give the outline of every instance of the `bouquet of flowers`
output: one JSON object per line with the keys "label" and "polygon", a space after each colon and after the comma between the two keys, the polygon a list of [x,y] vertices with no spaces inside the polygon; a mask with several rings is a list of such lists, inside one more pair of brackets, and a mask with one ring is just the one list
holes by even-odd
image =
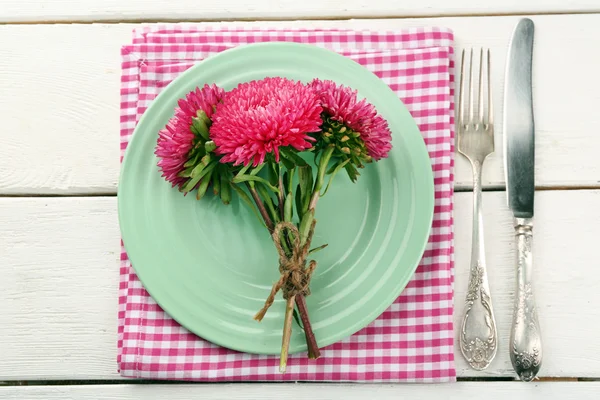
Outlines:
{"label": "bouquet of flowers", "polygon": [[280,360],[280,372],[285,372],[293,317],[299,318],[306,337],[309,358],[316,359],[321,355],[311,325],[305,298],[310,295],[310,279],[318,263],[308,259],[311,254],[325,248],[326,243],[312,248],[312,240],[316,225],[315,212],[319,198],[326,194],[334,177],[343,169],[352,182],[356,181],[365,165],[387,157],[391,147],[391,134],[386,121],[366,99],[359,101],[356,91],[332,81],[316,79],[306,83],[279,77],[268,77],[264,79],[241,83],[228,92],[214,84],[196,88],[179,101],[173,116],[159,134],[155,151],[162,176],[185,195],[193,191],[199,200],[210,190],[227,205],[235,194],[253,210],[270,235],[279,255],[280,278],[274,285],[262,308],[253,317],[260,323],[280,290],[286,303]]}

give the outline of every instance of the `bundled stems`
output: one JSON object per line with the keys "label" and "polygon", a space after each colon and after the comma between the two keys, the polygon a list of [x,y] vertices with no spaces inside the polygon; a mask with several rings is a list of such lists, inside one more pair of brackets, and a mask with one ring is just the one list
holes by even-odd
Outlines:
{"label": "bundled stems", "polygon": [[[288,169],[286,176],[282,175],[281,165],[276,166],[272,165],[269,166],[275,174],[274,180],[264,187],[269,187],[274,193],[278,203],[279,212],[274,211],[272,197],[260,186],[258,191],[253,182],[245,182],[261,216],[273,238],[280,250],[286,253],[285,257],[299,256],[289,249],[302,248],[306,250],[300,262],[305,262],[304,258],[308,253],[309,247],[316,221],[314,217],[318,199],[322,196],[321,191],[323,186],[328,165],[333,153],[334,147],[329,147],[324,149],[319,160],[316,181],[312,185],[312,178],[309,177],[310,184],[304,179],[305,187],[300,195],[301,202],[297,211],[300,219],[298,229],[294,228],[296,237],[291,237],[289,229],[280,231],[276,226],[280,221],[288,224],[292,224],[292,179],[295,168]],[[292,320],[294,309],[294,302],[297,307],[305,334],[308,351],[308,358],[315,359],[320,358],[320,351],[310,322],[304,292],[297,292],[287,298],[280,357],[280,372],[284,373],[286,369],[292,328]],[[309,275],[317,263],[312,260],[307,268]],[[267,310],[263,309],[258,317],[259,321]],[[284,284],[286,278],[282,277],[278,285]],[[263,199],[260,194],[269,197]],[[291,244],[297,241],[297,245]],[[272,296],[268,301],[272,302]],[[268,211],[265,202],[269,207]]]}
{"label": "bundled stems", "polygon": [[[305,298],[302,294],[298,294],[289,298],[286,307],[286,312],[285,316],[280,359],[280,372],[285,372],[285,368],[287,364],[287,360],[289,345],[291,334],[291,319],[293,315],[293,305],[295,300],[301,318],[308,348],[308,356],[311,360],[320,357],[320,352],[310,321]],[[258,209],[265,222],[270,233],[274,230],[273,224],[263,203],[255,188],[251,184],[246,184]],[[284,233],[285,240],[291,248],[289,236]],[[283,202],[280,202],[280,209],[283,214]],[[291,308],[288,306],[291,304]]]}
{"label": "bundled stems", "polygon": [[[280,213],[280,217],[282,221],[285,220],[285,190],[283,182],[283,178],[281,172],[281,167],[279,164],[278,173],[278,185],[279,189],[278,200],[278,206]],[[284,239],[286,243],[288,249],[292,247],[292,245],[288,235],[284,233]]]}

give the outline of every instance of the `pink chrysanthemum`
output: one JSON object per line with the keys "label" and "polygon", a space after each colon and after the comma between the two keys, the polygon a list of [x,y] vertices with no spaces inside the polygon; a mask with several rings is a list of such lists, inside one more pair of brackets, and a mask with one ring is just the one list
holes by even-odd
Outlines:
{"label": "pink chrysanthemum", "polygon": [[168,122],[164,129],[159,132],[155,153],[159,158],[158,165],[162,172],[162,176],[174,186],[182,186],[190,178],[179,175],[185,170],[184,164],[193,156],[192,148],[196,145],[198,140],[202,140],[199,134],[192,131],[193,119],[199,117],[199,112],[204,112],[209,119],[213,114],[214,108],[223,95],[224,91],[215,85],[210,85],[205,84],[203,88],[198,88],[188,93],[184,99],[180,99],[174,115]]}
{"label": "pink chrysanthemum", "polygon": [[223,155],[221,162],[231,162],[235,165],[247,165],[252,161],[254,166],[261,164],[268,153],[273,153],[276,161],[279,161],[279,147],[290,146],[300,151],[310,148],[314,139],[308,133],[320,131],[322,108],[316,95],[312,90],[302,83],[279,77],[269,78],[243,83],[224,95],[223,100],[217,107],[210,131],[211,137],[217,146],[216,154]]}
{"label": "pink chrysanthemum", "polygon": [[370,157],[377,160],[386,157],[391,148],[391,134],[386,120],[378,114],[374,106],[365,100],[357,101],[357,91],[329,80],[314,79],[309,85],[319,97],[325,114],[330,119],[344,125],[355,133],[364,143]]}

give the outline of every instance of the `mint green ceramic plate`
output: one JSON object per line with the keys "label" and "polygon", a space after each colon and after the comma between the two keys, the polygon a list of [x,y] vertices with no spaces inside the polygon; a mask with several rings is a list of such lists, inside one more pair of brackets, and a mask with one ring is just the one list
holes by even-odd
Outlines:
{"label": "mint green ceramic plate", "polygon": [[[263,43],[239,47],[216,55],[189,69],[162,91],[139,121],[123,161],[118,194],[119,221],[125,246],[134,268],[144,286],[161,307],[182,325],[199,336],[224,347],[251,353],[276,354],[280,352],[284,304],[280,293],[261,323],[254,321],[253,316],[262,306],[278,274],[277,254],[266,231],[241,200],[226,206],[211,195],[198,202],[193,195],[184,197],[160,176],[154,151],[158,132],[170,118],[178,99],[197,86],[212,82],[228,90],[241,82],[271,76],[282,76],[306,82],[316,77],[333,80],[357,89],[361,97],[366,97],[388,121],[393,134],[393,148],[388,159],[367,166],[355,185],[341,172],[318,205],[314,245],[328,243],[328,248],[314,255],[318,265],[311,284],[312,294],[306,299],[318,344],[323,347],[346,338],[375,320],[397,297],[409,281],[421,258],[430,232],[434,202],[433,179],[430,161],[421,135],[409,112],[387,85],[362,66],[333,52],[312,46],[292,43]],[[304,351],[306,347],[303,332],[296,325],[291,339],[290,353]]]}

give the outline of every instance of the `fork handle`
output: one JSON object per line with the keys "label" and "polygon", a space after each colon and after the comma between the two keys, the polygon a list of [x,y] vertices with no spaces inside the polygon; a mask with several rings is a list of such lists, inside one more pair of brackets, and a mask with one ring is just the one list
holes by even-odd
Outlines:
{"label": "fork handle", "polygon": [[533,265],[532,252],[533,224],[531,219],[525,218],[515,218],[515,230],[517,249],[517,284],[515,296],[515,306],[510,338],[510,357],[515,371],[522,381],[531,381],[537,374],[541,366],[542,358],[542,341],[532,284],[532,269]]}
{"label": "fork handle", "polygon": [[482,164],[478,162],[472,162],[474,177],[474,181],[472,249],[468,290],[466,298],[466,308],[462,323],[460,338],[460,346],[462,354],[473,369],[482,370],[488,366],[495,356],[497,351],[497,334],[496,323],[490,293],[486,268],[482,211],[481,204],[482,200],[481,183],[481,176]]}

